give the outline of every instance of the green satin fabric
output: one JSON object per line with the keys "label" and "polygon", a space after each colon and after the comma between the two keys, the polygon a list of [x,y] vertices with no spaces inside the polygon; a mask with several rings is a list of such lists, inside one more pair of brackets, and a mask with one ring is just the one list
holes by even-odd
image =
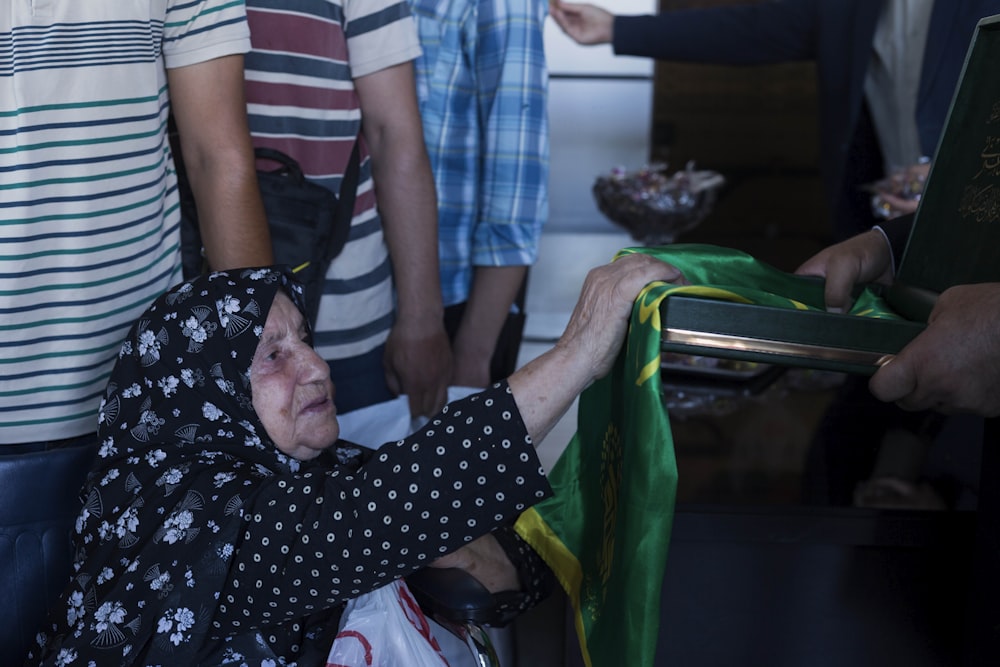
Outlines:
{"label": "green satin fabric", "polygon": [[[665,298],[679,294],[785,308],[825,310],[822,281],[783,272],[742,252],[717,246],[676,244],[662,247],[625,248],[615,256],[639,252],[653,255],[679,268],[691,285],[677,286],[655,281],[644,288],[634,303],[628,336],[612,371],[586,389],[580,396],[576,433],[548,474],[554,495],[524,512],[514,527],[549,564],[569,597],[581,652],[585,667],[653,666],[659,632],[660,595],[674,514],[678,472],[668,416],[661,395],[661,336],[660,305]],[[865,289],[850,312],[871,317],[896,317],[876,294]]]}
{"label": "green satin fabric", "polygon": [[[814,277],[800,276],[782,271],[739,250],[706,244],[673,244],[668,246],[627,248],[620,251],[616,257],[626,254],[641,253],[652,255],[680,269],[691,285],[673,287],[667,296],[679,294],[724,299],[767,306],[826,311],[822,280]],[[850,310],[850,314],[869,317],[900,319],[882,298],[869,288],[864,288]]]}
{"label": "green satin fabric", "polygon": [[646,285],[634,303],[627,339],[611,372],[588,387],[579,398],[577,431],[548,475],[554,494],[523,513],[514,528],[550,565],[567,594],[572,607],[581,654],[586,667],[653,666],[659,630],[660,594],[672,526],[677,482],[677,468],[667,411],[661,398],[660,351],[661,329],[659,305],[671,287],[662,281]]}

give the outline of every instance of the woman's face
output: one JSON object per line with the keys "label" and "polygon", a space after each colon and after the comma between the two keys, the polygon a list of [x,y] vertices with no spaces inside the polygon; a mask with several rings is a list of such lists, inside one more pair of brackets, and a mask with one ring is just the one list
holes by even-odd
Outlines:
{"label": "woman's face", "polygon": [[269,436],[280,451],[299,460],[310,460],[335,442],[340,434],[333,401],[334,391],[327,363],[319,357],[307,341],[305,324],[301,314],[287,295],[279,292],[272,305],[250,368],[252,404]]}

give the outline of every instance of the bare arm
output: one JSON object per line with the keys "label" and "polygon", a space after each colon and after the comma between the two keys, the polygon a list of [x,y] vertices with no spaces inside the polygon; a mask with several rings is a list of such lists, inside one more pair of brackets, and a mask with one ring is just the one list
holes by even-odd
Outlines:
{"label": "bare arm", "polygon": [[266,221],[257,185],[253,151],[247,124],[243,77],[243,56],[234,55],[215,59],[194,65],[168,70],[171,103],[181,142],[183,156],[198,210],[199,223],[209,265],[213,270],[272,264],[273,258]]}
{"label": "bare arm", "polygon": [[392,390],[409,395],[411,415],[432,415],[445,404],[451,369],[451,350],[444,328],[438,257],[436,196],[432,173],[424,144],[411,63],[406,63],[359,78],[355,81],[361,104],[364,136],[370,150],[377,201],[392,262],[398,301],[397,319],[388,339],[385,362],[388,382]]}
{"label": "bare arm", "polygon": [[454,341],[454,371],[451,384],[468,387],[487,387],[491,380],[490,363],[501,330],[527,271],[526,266],[486,267],[475,267],[475,275],[462,320]]}

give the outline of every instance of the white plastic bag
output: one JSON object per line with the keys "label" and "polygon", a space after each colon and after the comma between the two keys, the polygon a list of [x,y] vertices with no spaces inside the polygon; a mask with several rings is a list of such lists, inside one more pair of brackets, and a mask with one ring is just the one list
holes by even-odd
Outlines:
{"label": "white plastic bag", "polygon": [[327,667],[397,667],[403,665],[410,667],[450,667],[432,633],[429,623],[403,580],[399,579],[392,583],[360,596],[347,603],[341,622],[341,628],[331,648],[327,661]]}

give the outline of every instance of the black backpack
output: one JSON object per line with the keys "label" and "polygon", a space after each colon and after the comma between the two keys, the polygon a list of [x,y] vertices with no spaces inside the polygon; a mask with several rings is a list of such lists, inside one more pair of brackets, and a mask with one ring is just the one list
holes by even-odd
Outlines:
{"label": "black backpack", "polygon": [[[341,182],[339,198],[328,189],[306,179],[298,163],[285,153],[269,148],[255,148],[256,159],[277,162],[277,169],[257,171],[258,183],[269,227],[275,263],[288,265],[304,287],[307,315],[311,326],[315,325],[326,272],[330,263],[342,250],[348,239],[359,172],[359,144],[356,140],[346,171]],[[185,280],[206,270],[194,197],[184,167],[177,135],[173,132],[171,138],[177,172],[182,215],[181,232],[182,269]]]}

